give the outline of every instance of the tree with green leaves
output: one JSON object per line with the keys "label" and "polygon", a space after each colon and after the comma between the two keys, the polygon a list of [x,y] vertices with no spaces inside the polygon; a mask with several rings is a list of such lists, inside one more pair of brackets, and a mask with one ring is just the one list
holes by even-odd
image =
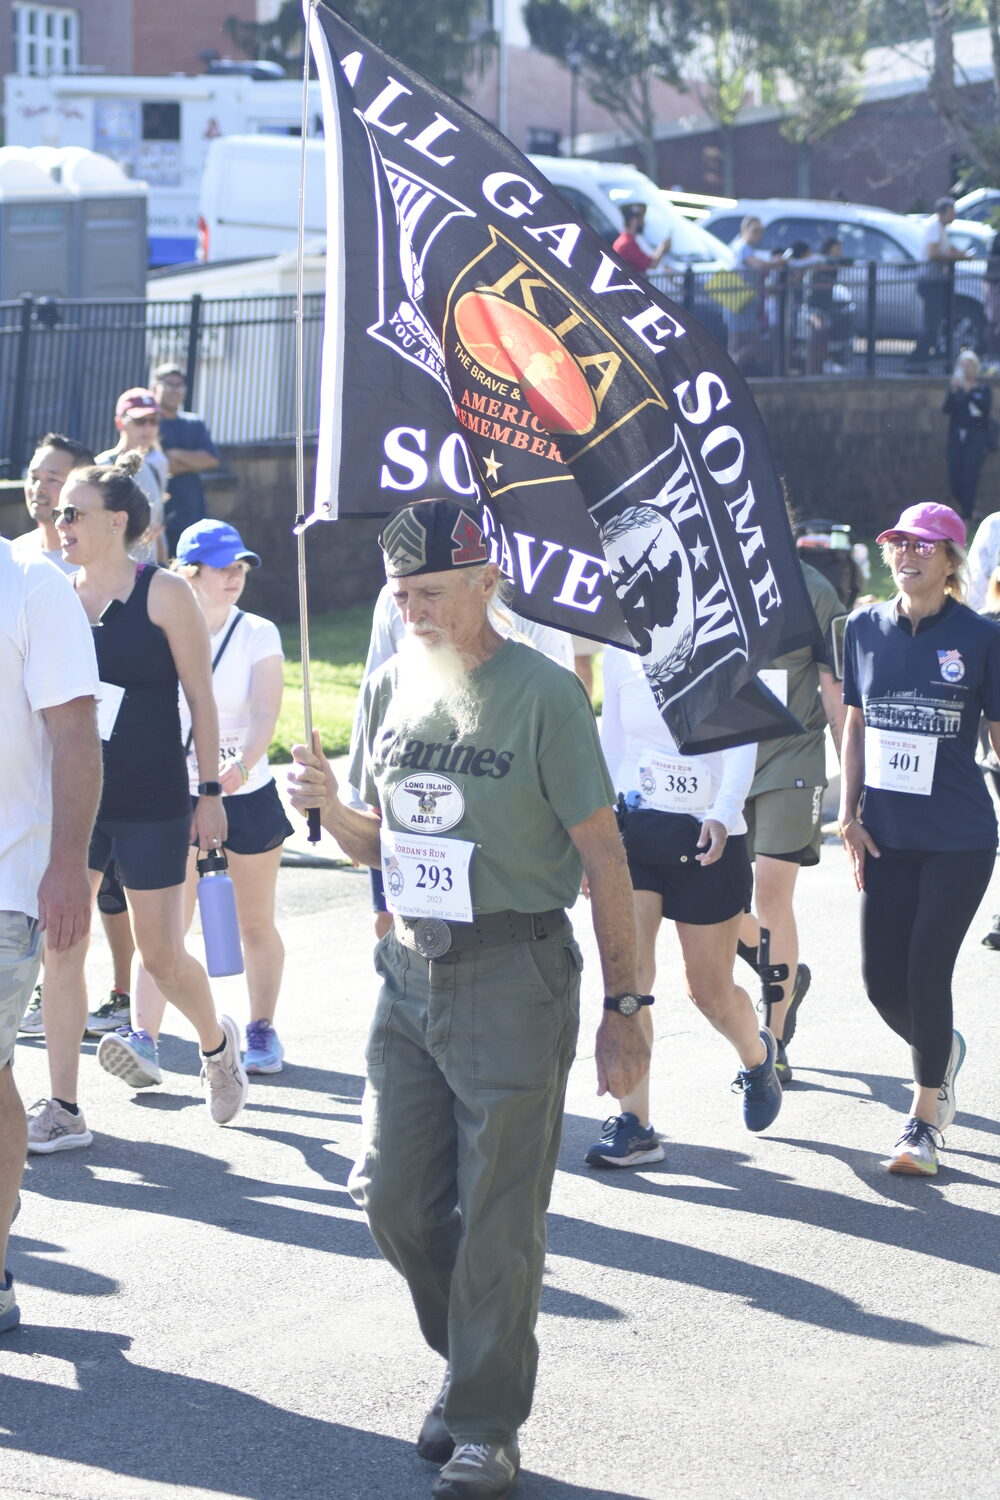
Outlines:
{"label": "tree with green leaves", "polygon": [[656,178],[654,83],[660,81],[681,86],[681,61],[693,44],[689,0],[538,0],[527,0],[523,15],[534,47],[566,63],[571,58],[577,63],[585,89],[593,101],[610,112],[627,129],[640,152],[646,172]]}
{"label": "tree with green leaves", "polygon": [[985,0],[986,20],[990,37],[992,64],[992,87],[990,103],[986,109],[959,88],[955,71],[954,42],[955,18],[952,0],[924,0],[933,56],[928,92],[932,106],[978,179],[989,186],[1000,181],[1000,17],[997,0]]}
{"label": "tree with green leaves", "polygon": [[[411,0],[338,0],[338,11],[367,38],[450,93],[460,95],[473,68],[481,67],[496,41],[490,22],[490,0],[433,0],[433,5],[420,5]],[[236,47],[248,57],[269,59],[280,63],[291,75],[302,71],[304,28],[301,0],[284,0],[274,20],[262,23],[245,22],[230,16],[224,27]]]}
{"label": "tree with green leaves", "polygon": [[862,72],[875,0],[776,0],[774,23],[759,47],[758,60],[765,92],[782,107],[782,134],[797,147],[799,168],[798,194],[808,196],[811,148],[855,113],[862,99]]}

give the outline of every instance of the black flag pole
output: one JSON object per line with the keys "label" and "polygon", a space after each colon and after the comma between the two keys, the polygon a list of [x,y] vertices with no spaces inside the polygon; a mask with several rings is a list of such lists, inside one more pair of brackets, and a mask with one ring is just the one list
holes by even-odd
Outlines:
{"label": "black flag pole", "polygon": [[[309,0],[308,11],[304,16],[302,101],[300,133],[300,170],[299,174],[295,325],[295,356],[296,532],[299,623],[305,745],[313,751],[313,732],[305,532],[304,375],[304,255],[307,138],[309,118],[309,82],[310,58],[309,33],[316,0]],[[315,844],[321,840],[320,811],[312,807],[307,814],[309,842]]]}

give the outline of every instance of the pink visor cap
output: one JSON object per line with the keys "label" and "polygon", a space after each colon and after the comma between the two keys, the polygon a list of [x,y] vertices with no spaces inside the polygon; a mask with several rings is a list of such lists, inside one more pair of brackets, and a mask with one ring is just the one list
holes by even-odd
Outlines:
{"label": "pink visor cap", "polygon": [[905,509],[894,526],[883,532],[876,539],[877,544],[882,544],[892,535],[900,533],[917,538],[931,541],[948,540],[961,547],[966,546],[966,525],[958,513],[948,506],[933,502],[921,502]]}

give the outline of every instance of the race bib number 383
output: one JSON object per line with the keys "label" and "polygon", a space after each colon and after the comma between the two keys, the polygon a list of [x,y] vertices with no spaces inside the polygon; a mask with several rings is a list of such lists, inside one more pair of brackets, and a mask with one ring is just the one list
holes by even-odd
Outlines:
{"label": "race bib number 383", "polygon": [[927,796],[931,793],[938,742],[934,736],[915,734],[905,734],[869,727],[865,728],[865,784],[876,789]]}
{"label": "race bib number 383", "polygon": [[381,834],[382,874],[387,905],[393,911],[404,917],[432,917],[455,922],[472,922],[474,916],[470,890],[469,869],[474,847],[474,842],[450,838],[430,839],[395,832],[382,825]]}

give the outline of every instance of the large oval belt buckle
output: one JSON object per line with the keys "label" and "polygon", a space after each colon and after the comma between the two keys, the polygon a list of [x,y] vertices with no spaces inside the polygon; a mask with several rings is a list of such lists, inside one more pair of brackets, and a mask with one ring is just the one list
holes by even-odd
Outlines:
{"label": "large oval belt buckle", "polygon": [[432,918],[425,918],[416,920],[413,926],[413,939],[416,950],[425,958],[431,960],[440,957],[452,947],[452,934],[448,923],[440,919]]}

